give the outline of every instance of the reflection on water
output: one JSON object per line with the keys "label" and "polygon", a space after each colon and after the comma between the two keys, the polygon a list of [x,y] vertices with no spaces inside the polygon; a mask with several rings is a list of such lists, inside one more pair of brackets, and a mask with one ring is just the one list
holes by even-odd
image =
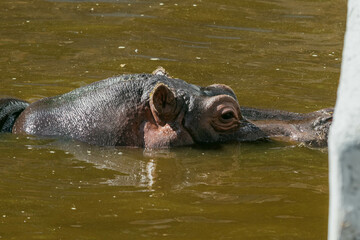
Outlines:
{"label": "reflection on water", "polygon": [[[101,147],[93,146],[79,142],[65,141],[56,141],[51,144],[51,146],[70,154],[76,159],[93,164],[95,168],[102,169],[112,170],[118,173],[113,176],[115,177],[101,182],[103,184],[107,184],[113,186],[123,186],[144,187],[151,191],[156,177],[156,161],[152,158],[144,160],[143,151],[138,149],[134,150],[124,149],[119,149],[111,147]],[[158,155],[153,152],[151,156]]]}
{"label": "reflection on water", "polygon": [[[242,144],[215,146],[211,149],[195,148],[186,148],[162,150],[149,150],[126,148],[113,148],[92,146],[78,142],[24,137],[6,134],[1,141],[2,158],[0,162],[0,184],[1,200],[0,214],[5,216],[0,221],[1,225],[9,230],[3,236],[14,236],[14,231],[20,227],[26,231],[37,232],[39,228],[46,239],[58,236],[68,237],[75,233],[72,228],[82,229],[81,234],[88,232],[100,237],[108,230],[109,221],[118,231],[112,230],[110,234],[117,236],[141,238],[142,234],[166,234],[177,236],[182,231],[184,237],[191,237],[201,233],[204,238],[213,235],[211,230],[207,233],[192,228],[194,223],[202,227],[212,226],[214,231],[222,231],[224,235],[233,237],[237,234],[241,233],[249,237],[269,236],[266,229],[271,229],[274,235],[287,236],[305,235],[307,239],[314,235],[313,228],[315,223],[317,229],[316,236],[323,236],[326,229],[326,216],[322,216],[327,210],[327,168],[326,155],[320,151],[274,143]],[[95,232],[91,222],[95,222],[97,227]],[[260,226],[262,230],[253,232]],[[243,227],[253,230],[244,231]],[[294,227],[301,224],[302,228]],[[284,229],[291,229],[291,233]],[[308,206],[317,206],[315,209]],[[228,233],[231,228],[234,232]]]}
{"label": "reflection on water", "polygon": [[[2,0],[0,6],[0,95],[14,96],[32,102],[48,96],[53,96],[110,76],[126,73],[151,72],[160,64],[173,76],[201,86],[217,83],[227,84],[233,88],[241,105],[304,112],[334,106],[339,75],[346,9],[345,2],[338,0],[316,1],[210,0],[204,1],[68,0],[43,0],[25,1]],[[5,134],[0,136],[0,239],[161,239],[239,239],[307,239],[326,239],[328,189],[327,184],[327,152],[279,143],[233,144],[204,148],[192,147],[157,151],[140,149],[95,147],[76,142]]]}

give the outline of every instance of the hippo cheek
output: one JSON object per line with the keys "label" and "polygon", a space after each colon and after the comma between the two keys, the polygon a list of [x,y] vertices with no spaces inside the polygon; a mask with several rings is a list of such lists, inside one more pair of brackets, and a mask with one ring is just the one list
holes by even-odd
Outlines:
{"label": "hippo cheek", "polygon": [[186,117],[184,122],[184,126],[191,136],[194,141],[198,143],[212,142],[216,142],[218,139],[218,134],[212,127],[209,122],[205,121],[202,121],[200,117],[192,116],[190,117]]}
{"label": "hippo cheek", "polygon": [[[212,124],[208,124],[206,128],[204,125],[206,124],[196,127],[189,127],[189,131],[191,135],[195,142],[200,143],[212,143],[219,142],[217,143],[233,142],[252,141],[257,140],[263,137],[261,130],[252,124],[248,124],[240,123],[240,126],[232,128],[227,131],[220,131],[222,132],[217,131],[213,128]],[[192,126],[196,126],[195,124]]]}
{"label": "hippo cheek", "polygon": [[162,126],[157,125],[147,122],[144,127],[144,147],[149,149],[158,148],[166,148],[178,146],[185,146],[194,144],[193,140],[189,133],[181,126],[173,126],[166,124]]}

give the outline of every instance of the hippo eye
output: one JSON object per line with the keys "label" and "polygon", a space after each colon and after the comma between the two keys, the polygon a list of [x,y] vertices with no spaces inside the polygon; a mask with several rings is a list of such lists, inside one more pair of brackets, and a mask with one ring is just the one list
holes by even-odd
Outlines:
{"label": "hippo eye", "polygon": [[237,101],[233,98],[227,95],[220,95],[213,98],[215,99],[208,108],[209,108],[209,114],[206,115],[211,117],[209,119],[211,125],[216,132],[221,133],[232,133],[238,129],[239,129],[242,118],[241,117],[240,108]]}
{"label": "hippo eye", "polygon": [[221,132],[233,131],[239,127],[239,122],[238,118],[236,114],[237,113],[230,109],[224,109],[217,117],[213,119],[212,125],[216,131]]}
{"label": "hippo eye", "polygon": [[221,116],[222,119],[227,120],[231,119],[235,117],[234,113],[230,111],[230,112],[223,113]]}

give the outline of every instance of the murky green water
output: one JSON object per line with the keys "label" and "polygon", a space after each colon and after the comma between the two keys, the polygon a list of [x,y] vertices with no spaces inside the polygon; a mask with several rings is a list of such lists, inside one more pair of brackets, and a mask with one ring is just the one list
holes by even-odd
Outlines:
{"label": "murky green water", "polygon": [[[207,0],[160,1],[102,0],[1,0],[0,8],[0,94],[18,97],[30,101],[67,92],[75,88],[116,74],[150,72],[160,65],[166,68],[171,75],[199,85],[222,83],[229,85],[234,89],[242,105],[266,108],[274,108],[300,112],[307,112],[334,105],[341,61],[342,42],[345,26],[346,2],[341,0]],[[0,140],[0,239],[322,239],[326,239],[328,197],[326,152],[280,143],[234,144],[204,149],[194,147],[159,151],[146,151],[142,149],[102,148],[75,142],[2,134]]]}

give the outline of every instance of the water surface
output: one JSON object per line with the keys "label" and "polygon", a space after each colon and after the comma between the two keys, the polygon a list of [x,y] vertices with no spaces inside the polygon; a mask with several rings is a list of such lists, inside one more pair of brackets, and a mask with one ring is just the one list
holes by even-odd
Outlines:
{"label": "water surface", "polygon": [[[127,73],[151,72],[160,65],[166,68],[171,75],[202,86],[218,83],[227,84],[234,89],[241,105],[263,108],[273,108],[299,112],[307,112],[334,105],[340,69],[343,36],[345,27],[346,2],[338,0],[312,0],[306,1],[284,0],[174,1],[98,0],[2,0],[0,6],[0,94],[17,97],[32,102],[45,97],[60,94],[110,76]],[[249,144],[229,144],[204,148],[192,147],[154,151],[139,149],[98,147],[69,141],[3,134],[0,139],[0,239],[317,239],[326,239],[328,197],[327,174],[327,152],[276,142]]]}

